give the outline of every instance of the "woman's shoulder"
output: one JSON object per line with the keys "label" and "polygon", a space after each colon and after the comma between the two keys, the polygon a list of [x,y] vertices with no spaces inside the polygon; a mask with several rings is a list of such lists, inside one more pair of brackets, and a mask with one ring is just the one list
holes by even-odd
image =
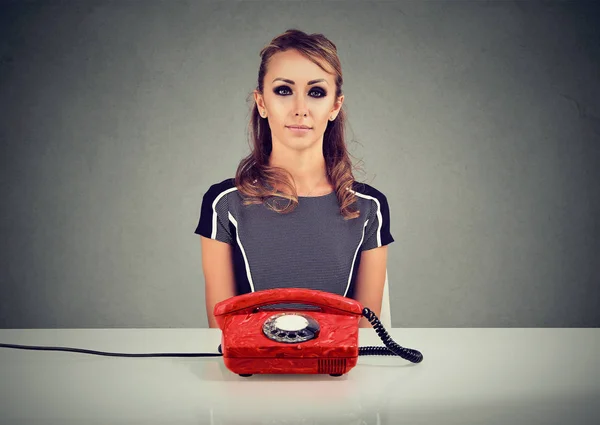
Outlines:
{"label": "woman's shoulder", "polygon": [[390,209],[387,199],[383,192],[372,186],[365,183],[355,182],[353,185],[353,191],[358,199],[359,209],[363,209],[360,205],[364,206],[364,211],[365,217],[370,217],[376,214],[377,220],[372,222],[382,224],[385,232],[389,233]]}
{"label": "woman's shoulder", "polygon": [[204,195],[204,199],[211,199],[215,200],[224,196],[232,192],[237,190],[234,178],[228,178],[223,181],[211,184],[206,191]]}
{"label": "woman's shoulder", "polygon": [[352,185],[352,191],[358,196],[366,199],[370,199],[375,200],[381,202],[387,203],[387,199],[384,193],[379,190],[373,186],[366,183],[360,182],[355,181]]}

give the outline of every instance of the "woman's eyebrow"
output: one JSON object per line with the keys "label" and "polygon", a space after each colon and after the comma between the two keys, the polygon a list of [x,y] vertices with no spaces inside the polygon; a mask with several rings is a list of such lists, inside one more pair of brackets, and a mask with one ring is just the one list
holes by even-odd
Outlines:
{"label": "woman's eyebrow", "polygon": [[[277,77],[279,78],[276,78],[272,81],[274,82],[279,80],[287,83],[291,85],[295,85],[295,82],[291,80],[283,78]],[[326,80],[324,79],[315,79],[317,80],[312,80],[307,83],[307,85],[312,85],[320,82],[324,82],[327,84],[328,84]]]}

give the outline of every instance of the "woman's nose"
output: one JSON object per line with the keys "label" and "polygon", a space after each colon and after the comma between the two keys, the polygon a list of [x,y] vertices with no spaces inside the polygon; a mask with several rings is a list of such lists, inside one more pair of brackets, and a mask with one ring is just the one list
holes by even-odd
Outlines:
{"label": "woman's nose", "polygon": [[295,115],[298,116],[307,116],[308,112],[307,104],[305,100],[302,96],[298,96],[296,101],[295,108]]}

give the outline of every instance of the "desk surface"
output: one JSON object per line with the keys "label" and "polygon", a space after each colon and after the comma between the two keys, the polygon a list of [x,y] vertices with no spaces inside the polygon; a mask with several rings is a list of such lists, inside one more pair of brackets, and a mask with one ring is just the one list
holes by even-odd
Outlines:
{"label": "desk surface", "polygon": [[[343,377],[323,375],[255,375],[247,379],[231,373],[219,358],[122,358],[53,351],[29,351],[0,348],[0,424],[34,424],[220,424],[345,424],[368,425],[391,424],[596,424],[600,423],[600,329],[392,329],[389,333],[399,345],[421,350],[425,360],[416,366],[398,357],[361,357],[356,367]],[[134,353],[161,352],[215,352],[220,340],[220,331],[215,329],[83,329],[79,330],[0,330],[0,343],[69,347],[104,351]],[[360,329],[360,346],[383,344],[372,329]]]}

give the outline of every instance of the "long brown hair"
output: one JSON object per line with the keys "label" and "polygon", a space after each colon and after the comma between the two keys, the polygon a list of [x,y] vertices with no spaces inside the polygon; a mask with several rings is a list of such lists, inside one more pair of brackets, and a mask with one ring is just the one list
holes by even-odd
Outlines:
{"label": "long brown hair", "polygon": [[[256,102],[251,106],[251,116],[249,127],[251,153],[239,163],[235,178],[236,186],[245,199],[245,204],[257,204],[264,203],[270,209],[283,213],[291,212],[298,204],[297,192],[291,174],[282,168],[269,166],[269,157],[272,150],[272,139],[271,132],[267,119],[260,116]],[[329,182],[334,186],[340,208],[341,215],[346,219],[359,217],[359,212],[356,208],[356,195],[350,190],[354,181],[351,162],[345,141],[345,125],[346,115],[343,105],[334,121],[328,121],[323,140],[323,153]],[[258,73],[257,92],[263,93],[265,76],[270,58],[276,53],[294,49],[308,58],[326,72],[321,61],[328,63],[335,73],[336,99],[342,94],[343,77],[336,46],[322,34],[308,34],[295,29],[290,29],[275,38],[260,51],[261,61]],[[288,189],[283,193],[275,188],[282,186]],[[288,199],[283,205],[275,200]]]}

